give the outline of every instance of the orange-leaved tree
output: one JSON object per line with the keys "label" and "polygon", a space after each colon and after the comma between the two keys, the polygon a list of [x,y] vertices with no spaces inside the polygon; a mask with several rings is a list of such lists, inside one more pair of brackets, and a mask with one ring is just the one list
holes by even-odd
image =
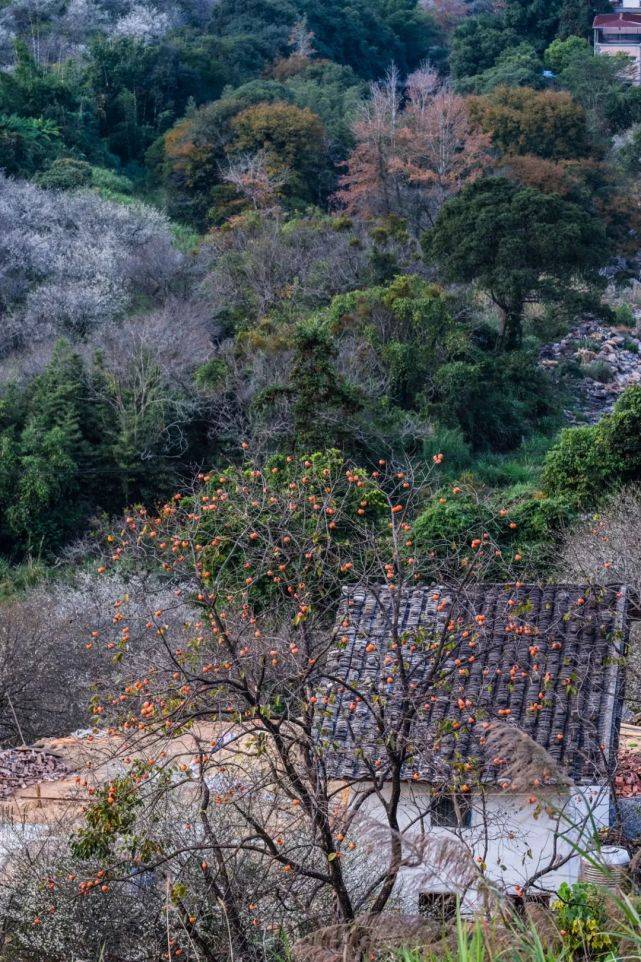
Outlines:
{"label": "orange-leaved tree", "polygon": [[383,82],[372,85],[370,99],[354,127],[356,145],[348,161],[347,171],[341,179],[337,200],[351,213],[366,217],[397,215],[405,218],[415,234],[429,227],[446,199],[456,193],[469,181],[487,170],[490,165],[490,137],[471,121],[466,100],[456,93],[429,68],[423,68],[411,74],[402,92],[397,71],[391,70]]}

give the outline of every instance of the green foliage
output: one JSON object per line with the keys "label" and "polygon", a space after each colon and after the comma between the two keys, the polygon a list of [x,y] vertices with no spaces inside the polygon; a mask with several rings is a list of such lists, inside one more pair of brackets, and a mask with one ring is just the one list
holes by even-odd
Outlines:
{"label": "green foliage", "polygon": [[214,38],[205,38],[189,43],[179,38],[156,43],[148,43],[127,37],[109,39],[98,37],[92,45],[86,80],[93,97],[101,106],[101,130],[111,150],[125,162],[140,160],[151,143],[182,115],[190,98],[197,103],[212,99],[221,92],[225,78],[224,70],[217,58]]}
{"label": "green foliage", "polygon": [[53,160],[63,147],[59,130],[52,121],[35,118],[0,114],[0,168],[10,175],[28,177],[45,167]]}
{"label": "green foliage", "polygon": [[403,73],[410,71],[427,59],[437,64],[443,57],[443,39],[433,19],[413,0],[328,0],[304,0],[300,10],[307,15],[309,25],[315,36],[315,45],[321,55],[350,66],[365,78],[379,77],[391,63],[395,63]]}
{"label": "green foliage", "polygon": [[424,12],[414,0],[277,0],[248,0],[241,4],[228,0],[224,0],[215,7],[212,23],[213,32],[222,38],[222,48],[231,64],[236,84],[246,80],[250,72],[255,76],[270,61],[286,53],[292,26],[305,16],[309,30],[314,33],[313,46],[320,56],[351,67],[367,80],[379,76],[394,61],[404,73],[414,68],[427,58],[437,62],[442,56],[442,38],[433,18]]}
{"label": "green foliage", "polygon": [[632,386],[626,390],[617,402],[612,413],[598,425],[610,452],[610,456],[615,464],[620,463],[624,464],[625,480],[638,480],[641,476],[641,386]]}
{"label": "green foliage", "polygon": [[85,812],[83,825],[76,833],[71,842],[71,851],[74,857],[85,860],[94,859],[105,860],[111,855],[114,845],[126,838],[131,855],[136,855],[136,840],[128,836],[135,823],[137,812],[142,804],[135,777],[129,775],[121,778],[114,778],[110,785],[98,788],[92,803]]}
{"label": "green foliage", "polygon": [[91,185],[94,190],[107,199],[112,199],[116,200],[128,197],[134,193],[134,184],[130,179],[122,175],[115,173],[113,170],[98,166],[91,166]]}
{"label": "green foliage", "polygon": [[[388,394],[391,402],[405,409],[419,409],[429,398],[429,377],[441,363],[465,352],[470,336],[462,326],[455,323],[450,312],[450,304],[440,288],[427,284],[417,277],[399,276],[386,286],[374,287],[334,298],[328,311],[329,323],[335,332],[359,331],[374,350],[388,373]],[[381,324],[381,311],[389,317],[389,324]]]}
{"label": "green foliage", "polygon": [[565,37],[574,34],[589,35],[594,15],[599,12],[608,12],[611,8],[606,0],[541,0],[506,0],[503,13],[506,24],[517,32],[519,36],[530,41],[542,49],[558,36]]}
{"label": "green foliage", "polygon": [[591,147],[585,112],[566,92],[538,91],[527,88],[498,87],[487,96],[473,100],[471,107],[471,116],[479,123],[483,130],[491,134],[493,144],[506,154],[534,155],[553,160],[584,157],[590,153]]}
{"label": "green foliage", "polygon": [[340,375],[336,365],[338,349],[324,325],[315,321],[299,324],[293,335],[293,350],[288,383],[271,387],[256,399],[255,405],[260,409],[277,405],[280,400],[287,400],[291,406],[291,437],[281,439],[285,445],[296,450],[309,450],[334,445],[345,448],[352,441],[354,429],[351,418],[364,406],[359,391]]}
{"label": "green foliage", "polygon": [[558,897],[553,904],[557,926],[563,934],[564,945],[571,954],[576,952],[587,955],[591,959],[613,958],[619,941],[616,935],[610,931],[611,926],[606,902],[596,886],[589,883],[578,882],[571,886],[565,882],[559,887]]}
{"label": "green foliage", "polygon": [[40,173],[34,178],[37,184],[45,189],[58,190],[74,190],[88,188],[93,188],[105,198],[115,199],[130,196],[134,189],[133,184],[128,178],[120,175],[109,169],[92,165],[85,161],[70,157],[59,157],[45,170]]}
{"label": "green foliage", "polygon": [[614,310],[615,323],[618,325],[633,328],[636,324],[636,319],[632,308],[628,303],[618,305]]}
{"label": "green foliage", "polygon": [[[46,129],[52,137],[54,131],[68,149],[76,150],[85,155],[104,158],[104,149],[98,140],[97,114],[96,105],[85,83],[80,66],[72,62],[66,63],[64,69],[57,70],[37,64],[23,43],[18,42],[15,68],[10,72],[0,70],[0,114],[11,115],[49,123]],[[22,173],[30,174],[28,169]]]}
{"label": "green foliage", "polygon": [[124,384],[113,377],[98,358],[90,367],[63,342],[59,343],[46,370],[28,384],[6,390],[0,402],[0,549],[10,555],[36,554],[48,557],[81,531],[89,516],[101,511],[114,512],[135,501],[150,503],[172,488],[183,462],[176,459],[179,452],[187,459],[192,456],[181,435],[173,439],[168,429],[177,399],[166,389],[156,364],[148,358]]}
{"label": "green foliage", "polygon": [[637,123],[632,126],[623,136],[622,140],[616,152],[616,159],[622,170],[625,174],[632,175],[638,175],[641,171],[641,125]]}
{"label": "green foliage", "polygon": [[544,486],[551,495],[563,495],[580,507],[594,505],[615,488],[641,479],[641,387],[634,386],[627,389],[616,404],[612,414],[605,417],[597,424],[589,427],[566,429],[546,457],[543,475]]}
{"label": "green foliage", "polygon": [[405,411],[414,411],[435,422],[442,429],[451,431],[450,440],[465,459],[465,445],[476,451],[490,448],[502,452],[514,448],[553,407],[550,385],[538,366],[535,352],[515,351],[508,355],[495,354],[495,338],[490,331],[475,331],[464,321],[453,319],[453,305],[440,289],[417,278],[402,276],[386,285],[335,297],[327,313],[331,328],[337,337],[349,337],[357,333],[373,350],[386,375],[387,403]]}
{"label": "green foliage", "polygon": [[625,81],[625,73],[629,66],[629,59],[624,55],[595,57],[589,44],[571,37],[566,40],[553,42],[545,53],[546,64],[556,73],[558,84],[568,90],[577,102],[586,110],[593,133],[601,138],[605,144],[611,134],[628,129],[632,124],[641,121],[641,91]]}
{"label": "green foliage", "polygon": [[563,494],[580,506],[586,506],[597,502],[604,492],[610,488],[623,466],[612,462],[608,448],[598,428],[594,427],[569,428],[562,432],[556,445],[551,449],[546,458],[543,475],[544,487],[552,494]]}
{"label": "green foliage", "polygon": [[608,362],[601,360],[596,360],[582,367],[582,372],[585,376],[589,377],[598,382],[603,383],[611,383],[614,379],[615,373],[612,367]]}
{"label": "green foliage", "polygon": [[282,82],[284,99],[289,100],[298,107],[309,109],[319,116],[323,123],[331,142],[333,155],[341,159],[345,158],[353,144],[351,125],[366,95],[366,86],[351,68],[326,61],[312,61]]}
{"label": "green foliage", "polygon": [[[171,558],[172,532],[180,532],[186,523],[192,530],[191,536],[204,547],[198,558],[204,584],[214,583],[233,593],[241,591],[256,611],[269,599],[271,606],[278,605],[281,598],[291,618],[291,585],[304,581],[310,605],[327,609],[342,584],[350,581],[353,564],[341,565],[344,552],[348,561],[352,556],[354,538],[370,532],[384,543],[388,537],[389,504],[380,482],[368,472],[353,467],[338,450],[330,449],[295,456],[279,454],[268,460],[262,472],[250,463],[227,467],[224,472],[207,474],[193,497],[183,499],[175,511],[163,513],[157,543],[165,553],[159,557]],[[294,624],[305,622],[309,609],[297,612]],[[280,699],[274,710],[282,711],[283,703]]]}
{"label": "green foliage", "polygon": [[438,426],[430,437],[424,442],[422,454],[425,461],[429,464],[437,454],[443,453],[445,466],[448,473],[454,472],[455,474],[469,467],[472,462],[472,450],[460,427],[446,427]]}
{"label": "green foliage", "polygon": [[535,49],[526,42],[514,47],[510,47],[501,53],[493,66],[471,77],[460,77],[456,87],[463,93],[485,94],[499,87],[522,88],[540,88],[543,84],[543,64]]}
{"label": "green foliage", "polygon": [[438,492],[414,524],[413,535],[417,552],[433,552],[446,563],[452,574],[472,564],[481,545],[487,541],[485,569],[487,577],[506,578],[515,570],[532,577],[539,575],[549,566],[563,530],[574,516],[571,504],[564,497],[549,497],[527,486],[518,486],[492,495],[469,485],[462,488],[457,484]]}
{"label": "green foliage", "polygon": [[435,372],[432,410],[442,424],[458,425],[468,443],[477,451],[490,449],[496,452],[504,452],[516,448],[524,436],[536,428],[542,419],[554,409],[551,386],[538,366],[536,353],[528,350],[517,350],[498,355],[478,350],[470,353],[470,358],[444,364]]}
{"label": "green foliage", "polygon": [[68,157],[63,157],[55,160],[50,167],[36,178],[38,185],[47,189],[60,190],[72,190],[90,186],[92,179],[92,168],[88,162]]}
{"label": "green foliage", "polygon": [[560,74],[568,67],[572,64],[576,57],[582,57],[589,52],[589,44],[585,38],[578,36],[571,36],[565,39],[558,38],[553,41],[545,51],[544,56],[545,66],[550,70],[556,74]]}
{"label": "green foliage", "polygon": [[3,506],[2,540],[9,543],[15,539],[27,548],[46,553],[77,529],[84,515],[80,497],[79,466],[86,461],[87,453],[81,425],[83,418],[83,382],[81,360],[61,345],[54,355],[51,366],[29,386],[27,397],[15,398],[14,404],[5,399],[0,416],[2,431],[0,438],[3,454],[0,482],[0,499]]}
{"label": "green foliage", "polygon": [[491,14],[484,14],[463,19],[452,34],[450,53],[450,68],[455,79],[475,76],[482,73],[495,65],[501,55],[512,48],[517,47],[521,39],[514,30],[506,28],[501,18]]}
{"label": "green foliage", "polygon": [[502,178],[483,178],[466,187],[459,196],[447,202],[440,213],[434,229],[424,235],[423,242],[426,257],[435,260],[448,280],[460,282],[476,282],[488,294],[503,313],[503,336],[507,346],[515,346],[521,339],[523,310],[527,299],[534,297],[543,301],[562,300],[575,278],[597,284],[596,270],[607,258],[607,244],[603,226],[576,205],[532,188],[522,188]]}

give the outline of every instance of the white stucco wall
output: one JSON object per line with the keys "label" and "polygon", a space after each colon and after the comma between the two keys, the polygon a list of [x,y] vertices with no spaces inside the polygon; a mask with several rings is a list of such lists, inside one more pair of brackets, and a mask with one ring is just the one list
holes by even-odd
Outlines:
{"label": "white stucco wall", "polygon": [[[549,871],[537,883],[537,891],[555,891],[564,880],[572,884],[579,879],[580,856],[575,850],[589,848],[595,830],[609,824],[610,793],[608,787],[596,786],[577,788],[563,798],[538,793],[539,805],[531,801],[532,796],[506,793],[489,794],[472,799],[471,827],[453,830],[430,826],[430,791],[427,785],[404,784],[399,816],[399,823],[408,860],[421,863],[402,868],[393,894],[407,911],[416,911],[419,894],[423,892],[459,892],[465,908],[472,910],[478,902],[478,894],[473,887],[463,892],[458,873],[446,865],[439,867],[439,840],[448,839],[460,845],[465,858],[483,862],[486,877],[504,892],[514,892],[516,886],[523,886],[533,875],[551,864],[555,856],[573,855],[569,861],[553,871]],[[361,832],[380,838],[381,858],[385,858],[386,819],[379,799],[372,795],[362,807]]]}

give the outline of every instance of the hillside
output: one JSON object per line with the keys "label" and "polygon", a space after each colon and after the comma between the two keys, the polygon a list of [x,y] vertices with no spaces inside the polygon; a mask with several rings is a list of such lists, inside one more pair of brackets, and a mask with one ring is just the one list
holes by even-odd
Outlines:
{"label": "hillside", "polygon": [[[55,756],[24,750],[70,738],[122,745],[113,780],[79,777],[85,813],[16,845],[19,861],[0,876],[0,960],[10,962],[339,962],[443,959],[472,949],[495,958],[509,928],[506,905],[523,910],[541,875],[493,892],[485,916],[502,927],[495,940],[408,923],[407,937],[359,942],[363,919],[402,915],[396,878],[409,861],[433,856],[407,849],[392,801],[378,865],[361,858],[359,814],[341,823],[317,719],[339,699],[348,706],[348,728],[366,702],[383,746],[374,795],[385,798],[383,773],[407,771],[418,698],[397,652],[416,644],[435,662],[424,704],[450,700],[472,725],[517,722],[506,700],[498,720],[476,714],[445,673],[489,657],[485,610],[464,625],[453,601],[495,585],[577,585],[584,593],[555,626],[530,623],[529,602],[511,601],[505,623],[524,638],[531,712],[554,711],[543,695],[553,673],[537,663],[537,632],[550,633],[583,606],[600,619],[604,585],[624,586],[630,612],[641,603],[641,95],[625,55],[595,55],[592,19],[613,9],[602,0],[0,0],[0,755],[0,799],[57,772]],[[345,651],[349,624],[333,625],[342,598],[380,585],[400,599],[436,585],[435,617],[452,605],[441,643],[422,626],[392,624],[380,690],[339,692],[331,653]],[[630,903],[604,917],[589,890],[576,889],[537,923],[545,958],[597,962],[640,951],[634,859]],[[626,661],[627,699],[617,681],[615,717],[639,721],[635,633]],[[446,794],[484,793],[463,751]],[[398,731],[381,705],[400,676],[409,687]],[[530,749],[516,748],[565,789],[567,777]],[[539,776],[528,824],[550,813]],[[193,737],[188,760],[163,754],[162,744]],[[536,940],[521,930],[515,958],[537,954]],[[619,821],[601,837],[634,849]],[[577,933],[564,913],[596,922]],[[623,785],[614,754],[606,782]],[[138,734],[161,746],[137,755]],[[223,742],[197,734],[225,724]],[[19,820],[8,800],[2,826]],[[316,944],[309,934],[339,927]]]}

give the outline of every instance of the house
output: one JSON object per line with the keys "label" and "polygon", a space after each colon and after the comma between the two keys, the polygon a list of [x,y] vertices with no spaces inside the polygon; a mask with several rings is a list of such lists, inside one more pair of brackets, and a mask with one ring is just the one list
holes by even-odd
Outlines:
{"label": "house", "polygon": [[[622,712],[628,621],[626,590],[617,587],[516,585],[481,585],[458,591],[443,586],[410,588],[396,592],[386,587],[345,590],[337,616],[338,646],[330,668],[318,738],[326,754],[328,771],[343,792],[346,807],[357,805],[364,847],[370,835],[386,857],[389,835],[385,808],[396,785],[387,747],[405,738],[406,753],[399,779],[398,829],[406,851],[393,894],[405,912],[454,906],[458,894],[469,911],[474,909],[488,887],[518,899],[544,900],[563,883],[580,879],[582,849],[592,849],[595,831],[610,824],[611,792]],[[433,840],[457,844],[477,871],[467,876],[440,856]],[[403,713],[412,721],[403,728]]]}
{"label": "house", "polygon": [[622,0],[615,12],[607,14],[598,14],[593,20],[594,38],[594,49],[596,54],[603,55],[623,54],[631,58],[629,74],[631,81],[635,84],[641,83],[641,0]]}

